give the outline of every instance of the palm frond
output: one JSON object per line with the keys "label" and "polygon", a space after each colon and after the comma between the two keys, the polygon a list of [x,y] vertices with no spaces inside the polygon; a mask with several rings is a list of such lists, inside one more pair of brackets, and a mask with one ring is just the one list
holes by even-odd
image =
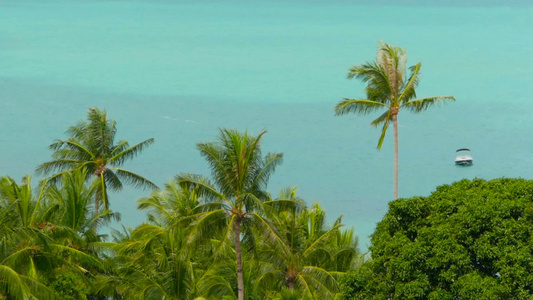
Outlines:
{"label": "palm frond", "polygon": [[206,160],[210,166],[213,174],[218,170],[222,170],[224,165],[222,149],[215,143],[210,142],[208,143],[197,143],[197,147],[201,154]]}
{"label": "palm frond", "polygon": [[[383,144],[387,129],[388,129],[388,126],[390,122],[391,121],[387,122],[384,122],[382,129],[382,132],[379,139],[377,147],[378,150],[381,149],[381,148]],[[390,117],[389,119],[390,120]]]}
{"label": "palm frond", "polygon": [[84,162],[77,159],[58,159],[48,162],[46,162],[42,164],[37,167],[36,172],[38,174],[48,174],[53,171],[56,170],[61,170],[77,168],[79,165],[84,163]]}
{"label": "palm frond", "polygon": [[253,218],[253,222],[250,222],[251,224],[258,232],[270,245],[274,245],[276,250],[285,254],[283,255],[287,255],[291,254],[287,252],[289,249],[283,239],[280,235],[278,231],[273,225],[273,224],[263,217],[256,213],[253,213],[251,217]]}
{"label": "palm frond", "polygon": [[368,84],[365,90],[368,99],[383,103],[386,103],[392,99],[394,94],[393,87],[393,83],[389,77],[389,71],[383,65],[376,62],[371,62],[362,65],[351,67],[347,78],[357,78]]}
{"label": "palm frond", "polygon": [[321,294],[327,298],[332,298],[333,295],[338,291],[339,287],[338,283],[335,279],[333,275],[329,272],[321,268],[313,266],[306,266],[302,271],[301,279],[305,277],[306,285],[314,287],[317,293]]}
{"label": "palm frond", "polygon": [[296,213],[301,212],[306,207],[304,201],[300,199],[274,199],[276,200],[266,201],[265,204],[273,208],[276,214],[277,213],[278,214],[283,211],[290,211]]}
{"label": "palm frond", "polygon": [[[94,226],[98,227],[103,226],[108,224],[112,221],[117,221],[118,223],[121,219],[121,214],[117,212],[113,212],[108,209],[104,209],[106,210],[100,210],[96,213],[90,216],[86,222],[86,227],[94,229]],[[90,229],[83,234],[91,234]],[[96,232],[91,233],[96,234]]]}
{"label": "palm frond", "polygon": [[278,166],[282,163],[283,158],[283,154],[279,153],[268,153],[265,158],[264,162],[257,170],[252,176],[253,181],[251,184],[251,188],[255,190],[260,190],[265,189],[270,177]]}
{"label": "palm frond", "polygon": [[31,299],[54,300],[61,298],[51,289],[38,281],[18,273],[8,266],[0,264],[0,294],[7,297],[7,299],[22,300]]}
{"label": "palm frond", "polygon": [[[110,188],[113,191],[121,191],[123,188],[122,180],[121,182],[122,175],[120,179],[115,168],[110,168],[105,171],[105,172],[100,174],[99,177],[103,177],[98,179],[100,179],[100,185],[99,190]],[[104,179],[104,186],[102,183],[102,178]]]}
{"label": "palm frond", "polygon": [[95,157],[95,153],[94,153],[88,148],[80,142],[72,138],[67,139],[69,140],[58,140],[55,144],[50,145],[50,149],[55,150],[55,151],[52,155],[53,158],[59,159],[70,158],[68,157],[75,158],[81,158],[85,159],[89,158],[90,159]]}
{"label": "palm frond", "polygon": [[103,268],[103,266],[101,262],[96,258],[82,251],[69,247],[57,244],[51,244],[49,248],[55,251],[55,253],[60,253],[62,252],[66,254],[70,257],[84,264],[88,264],[99,268]]}
{"label": "palm frond", "polygon": [[[130,148],[129,143],[129,142],[124,140],[120,140],[119,142],[111,147],[110,152],[111,157],[112,157]],[[109,160],[111,161],[112,159],[110,158]]]}
{"label": "palm frond", "polygon": [[448,101],[455,101],[455,98],[451,96],[437,96],[435,97],[431,97],[413,100],[404,103],[402,106],[416,113],[418,113],[424,111],[428,108],[432,106],[447,102]]}
{"label": "palm frond", "polygon": [[83,163],[81,164],[76,166],[75,168],[71,169],[67,169],[54,174],[43,179],[40,184],[49,186],[61,184],[62,179],[72,173],[74,173],[80,171],[89,171],[86,167],[88,163]]}
{"label": "palm frond", "polygon": [[376,127],[381,124],[390,122],[391,118],[390,110],[388,110],[385,112],[373,121],[372,121],[370,125]]}
{"label": "palm frond", "polygon": [[242,193],[236,200],[237,204],[238,203],[237,207],[241,205],[241,204],[244,205],[244,208],[246,212],[251,212],[255,211],[264,212],[268,207],[267,208],[262,200],[254,193]]}
{"label": "palm frond", "polygon": [[419,63],[415,65],[410,67],[411,75],[410,77],[398,98],[399,102],[403,104],[404,103],[416,97],[416,92],[415,90],[419,83],[419,76],[421,65],[421,63]]}
{"label": "palm frond", "polygon": [[350,113],[355,113],[363,115],[366,115],[378,109],[383,108],[387,108],[387,105],[383,103],[371,100],[363,99],[349,99],[345,98],[344,100],[338,103],[335,107],[335,115],[344,115]]}
{"label": "palm frond", "polygon": [[[230,283],[227,279],[217,274],[213,274],[213,272],[206,272],[198,281],[198,290],[202,291],[202,295],[210,298],[206,299],[228,299],[226,297],[232,297],[229,299],[238,299]],[[199,300],[205,298],[195,298]]]}
{"label": "palm frond", "polygon": [[196,189],[198,196],[203,197],[207,199],[223,199],[227,201],[226,196],[222,194],[210,183],[208,179],[199,175],[194,174],[190,174],[184,173],[186,174],[181,174],[176,176],[175,178],[179,184],[183,188],[192,188]]}
{"label": "palm frond", "polygon": [[127,170],[119,168],[110,168],[110,170],[113,170],[119,178],[120,178],[126,182],[135,186],[136,187],[148,188],[153,189],[158,189],[157,185],[149,180],[137,174]]}
{"label": "palm frond", "polygon": [[24,299],[29,298],[27,295],[30,291],[23,283],[22,279],[21,279],[19,274],[11,268],[5,265],[0,264],[0,291],[7,294],[15,299]]}
{"label": "palm frond", "polygon": [[312,242],[305,250],[303,253],[304,257],[310,255],[314,252],[321,249],[326,243],[330,242],[336,233],[336,231],[343,226],[339,224],[334,226],[330,229],[324,232],[320,235],[315,238]]}
{"label": "palm frond", "polygon": [[[126,160],[132,159],[156,141],[152,138],[146,140],[128,148],[129,149],[121,150],[120,145],[127,145],[127,142],[123,142],[126,144],[120,144],[119,143],[119,147],[115,147],[111,153],[112,157],[108,159],[111,165],[121,166]],[[115,153],[120,150],[122,151]]]}
{"label": "palm frond", "polygon": [[206,212],[198,215],[197,219],[194,223],[190,225],[192,227],[189,234],[188,243],[192,245],[197,245],[209,239],[210,237],[217,236],[221,230],[225,231],[220,240],[222,244],[225,243],[231,231],[232,226],[234,221],[232,217],[228,220],[229,217],[224,209],[218,209],[218,210]]}

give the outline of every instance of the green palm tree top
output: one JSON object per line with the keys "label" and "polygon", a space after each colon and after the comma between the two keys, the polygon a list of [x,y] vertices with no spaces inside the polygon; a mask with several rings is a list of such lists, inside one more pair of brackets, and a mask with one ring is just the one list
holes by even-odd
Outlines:
{"label": "green palm tree top", "polygon": [[215,253],[221,253],[228,240],[233,236],[236,257],[238,294],[238,300],[244,300],[244,283],[242,257],[241,242],[254,239],[250,227],[254,226],[263,226],[268,227],[268,221],[260,215],[268,209],[264,202],[271,199],[265,189],[271,175],[282,160],[282,153],[269,153],[263,157],[261,152],[260,141],[266,131],[262,131],[256,136],[227,129],[221,129],[219,142],[213,143],[199,143],[198,148],[201,154],[209,164],[211,168],[214,184],[199,175],[183,174],[177,177],[179,183],[184,187],[194,186],[200,196],[207,200],[213,200],[222,206],[210,206],[195,224],[195,237],[199,240],[204,240],[213,235],[214,229],[218,228],[222,233],[221,242]]}
{"label": "green palm tree top", "polygon": [[70,137],[66,140],[56,140],[49,148],[54,151],[51,161],[44,163],[37,167],[37,172],[48,174],[54,171],[59,172],[49,177],[49,182],[54,182],[66,172],[77,169],[84,169],[101,180],[102,199],[107,210],[108,206],[105,194],[108,187],[114,190],[121,190],[124,182],[139,187],[158,188],[155,184],[147,179],[133,172],[121,168],[126,161],[134,158],[155,141],[153,137],[132,146],[126,141],[122,140],[115,144],[116,122],[107,118],[107,111],[89,107],[88,121],[81,120],[76,126],[71,126],[66,132]]}
{"label": "green palm tree top", "polygon": [[[278,210],[275,222],[279,238],[274,241],[265,240],[260,246],[259,257],[271,266],[270,270],[258,279],[258,284],[264,288],[271,291],[284,287],[291,291],[298,291],[303,295],[313,298],[331,299],[338,290],[338,280],[341,275],[352,268],[360,256],[357,247],[357,240],[350,232],[353,228],[346,231],[341,229],[342,223],[342,217],[338,218],[331,227],[326,225],[326,213],[319,204],[315,203],[311,208],[302,207],[282,208]],[[287,199],[287,191],[281,191],[280,198]],[[292,196],[293,201],[302,201]],[[296,189],[292,188],[293,195]]]}
{"label": "green palm tree top", "polygon": [[246,132],[242,134],[235,130],[222,129],[219,143],[199,143],[198,148],[201,154],[210,164],[215,183],[219,187],[221,192],[228,197],[238,197],[247,192],[255,192],[263,190],[265,188],[269,178],[276,166],[281,164],[282,154],[276,153],[272,154],[270,153],[263,157],[261,153],[260,140],[267,131],[262,131],[256,136],[250,135]]}
{"label": "green palm tree top", "polygon": [[241,133],[235,130],[221,129],[219,142],[199,143],[198,148],[201,154],[210,165],[214,182],[213,184],[207,179],[197,175],[183,174],[177,177],[181,185],[197,185],[201,196],[222,200],[226,204],[226,209],[234,214],[243,214],[247,211],[251,212],[262,207],[261,203],[270,198],[265,190],[269,179],[277,166],[281,164],[283,155],[279,153],[269,153],[262,157],[260,141],[266,131],[262,131],[256,136],[246,133]]}
{"label": "green palm tree top", "polygon": [[379,150],[383,143],[388,126],[395,116],[399,114],[400,110],[404,108],[417,113],[421,112],[434,105],[448,101],[455,101],[455,98],[451,96],[439,96],[415,99],[417,95],[415,90],[419,83],[420,77],[421,62],[409,67],[410,74],[407,76],[406,68],[407,58],[407,52],[402,48],[389,45],[382,42],[380,44],[376,61],[354,66],[349,70],[348,78],[355,78],[360,79],[367,84],[365,91],[366,91],[367,99],[350,99],[346,98],[335,106],[335,115],[344,115],[350,113],[365,115],[384,108],[385,112],[373,121],[371,125],[376,127],[383,124],[382,132],[377,147]]}

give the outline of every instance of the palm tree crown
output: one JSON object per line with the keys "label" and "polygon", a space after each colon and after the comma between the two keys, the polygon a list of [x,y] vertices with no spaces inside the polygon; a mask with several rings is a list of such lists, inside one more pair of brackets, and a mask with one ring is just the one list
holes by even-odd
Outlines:
{"label": "palm tree crown", "polygon": [[56,140],[49,148],[55,151],[52,155],[52,161],[41,164],[37,169],[38,172],[48,173],[52,171],[61,171],[51,177],[49,181],[53,182],[66,172],[77,169],[86,169],[88,173],[92,174],[101,180],[100,191],[101,198],[107,210],[108,206],[106,194],[107,186],[113,190],[121,190],[124,182],[131,184],[137,187],[143,187],[158,188],[155,184],[140,175],[121,168],[125,161],[132,159],[140,153],[155,140],[151,138],[132,146],[126,141],[122,140],[115,144],[116,122],[108,119],[106,110],[101,111],[97,108],[90,108],[88,114],[88,121],[81,121],[75,126],[70,127],[66,133],[71,136],[66,140]]}
{"label": "palm tree crown", "polygon": [[267,221],[255,212],[263,212],[266,208],[265,204],[270,198],[265,189],[271,175],[282,160],[282,153],[269,153],[263,157],[260,146],[260,139],[267,131],[262,131],[256,136],[249,135],[247,131],[243,134],[235,130],[221,129],[220,134],[220,139],[218,143],[199,143],[197,148],[210,165],[214,181],[214,186],[208,180],[197,175],[185,174],[178,176],[178,180],[183,187],[192,185],[198,188],[198,193],[206,199],[213,199],[221,205],[208,207],[209,212],[203,215],[196,225],[200,232],[212,231],[214,224],[221,224],[222,234],[220,249],[233,234],[237,267],[238,300],[244,300],[244,282],[242,262],[241,237],[241,231],[244,235],[244,240],[253,239],[251,231],[246,229],[252,226],[269,226]]}
{"label": "palm tree crown", "polygon": [[[333,298],[339,287],[337,280],[345,272],[362,259],[357,248],[357,240],[353,234],[353,228],[346,230],[342,230],[342,217],[338,218],[332,227],[326,226],[326,213],[319,204],[315,202],[310,209],[304,206],[277,210],[276,227],[279,233],[279,239],[273,242],[264,241],[260,246],[259,256],[267,262],[271,269],[260,277],[259,285],[270,288],[272,292],[276,293],[284,288],[293,291],[298,290],[301,295],[299,299],[307,298],[312,299],[323,298],[328,299]],[[289,189],[280,192],[280,199],[292,199],[298,202],[302,201],[294,197],[296,188]]]}
{"label": "palm tree crown", "polygon": [[366,115],[380,109],[387,110],[370,124],[376,127],[383,124],[382,132],[376,148],[381,149],[387,129],[391,121],[394,127],[395,147],[395,164],[394,199],[398,198],[398,145],[397,116],[402,108],[419,113],[436,104],[450,100],[455,101],[453,96],[439,96],[417,99],[415,90],[419,83],[421,63],[409,67],[410,73],[409,77],[406,72],[407,54],[405,49],[389,45],[385,43],[380,43],[376,62],[369,62],[362,65],[353,66],[348,74],[348,78],[358,78],[367,84],[366,91],[367,99],[345,99],[337,104],[335,108],[335,115],[341,115],[352,113]]}

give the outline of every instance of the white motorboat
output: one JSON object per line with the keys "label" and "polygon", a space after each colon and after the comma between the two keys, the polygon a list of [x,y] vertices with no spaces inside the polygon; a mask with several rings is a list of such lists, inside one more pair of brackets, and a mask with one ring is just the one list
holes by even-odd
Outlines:
{"label": "white motorboat", "polygon": [[470,149],[464,148],[456,150],[455,159],[455,164],[458,165],[468,166],[473,164],[473,160],[472,155]]}

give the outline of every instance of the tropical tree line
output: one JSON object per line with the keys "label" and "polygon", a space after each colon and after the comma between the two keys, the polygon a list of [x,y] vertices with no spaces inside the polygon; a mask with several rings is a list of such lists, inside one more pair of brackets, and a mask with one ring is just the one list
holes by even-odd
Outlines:
{"label": "tropical tree line", "polygon": [[[297,195],[295,187],[288,187],[275,196],[267,192],[268,181],[283,159],[282,153],[261,153],[261,140],[266,131],[261,131],[257,135],[221,128],[218,142],[198,143],[197,148],[210,166],[211,176],[183,173],[177,175],[160,189],[147,178],[123,168],[125,162],[134,158],[155,141],[148,139],[132,146],[126,141],[115,141],[116,123],[108,118],[106,111],[90,107],[87,121],[81,121],[67,130],[68,139],[55,141],[50,147],[53,152],[51,160],[38,166],[36,172],[45,179],[33,184],[31,176],[25,176],[20,183],[8,176],[0,177],[0,299],[331,299],[345,296],[348,285],[341,291],[340,280],[346,274],[353,274],[363,262],[353,228],[344,228],[340,216],[328,226],[325,212],[318,202],[309,206]],[[379,47],[376,61],[351,68],[348,77],[361,79],[367,83],[366,99],[344,99],[335,108],[336,115],[356,113],[364,115],[381,108],[387,110],[370,124],[383,126],[377,149],[382,146],[388,126],[392,121],[394,129],[394,199],[398,198],[398,115],[401,109],[407,109],[418,113],[435,104],[456,99],[450,96],[444,96],[416,99],[415,89],[419,82],[420,63],[410,68],[411,76],[406,76],[406,53],[404,49],[382,43]],[[111,234],[103,234],[100,228],[120,219],[120,213],[110,210],[108,190],[120,191],[125,184],[153,190],[149,196],[138,200],[138,209],[147,212],[147,219],[135,228],[112,229]]]}
{"label": "tropical tree line", "polygon": [[[36,184],[28,175],[19,182],[7,176],[0,177],[0,299],[301,299],[332,298],[340,292],[339,278],[345,273],[356,268],[363,260],[353,228],[344,228],[341,216],[328,225],[326,221],[326,213],[318,203],[308,206],[297,194],[295,187],[287,187],[274,196],[267,192],[267,183],[284,156],[279,153],[261,153],[261,139],[266,132],[262,131],[255,135],[221,128],[219,141],[197,144],[198,149],[212,169],[211,177],[182,173],[169,180],[161,189],[149,180],[122,167],[153,142],[152,138],[131,146],[125,141],[115,141],[116,123],[107,118],[107,111],[90,108],[87,120],[67,129],[68,139],[58,140],[51,145],[52,160],[37,167],[37,172],[45,178]],[[120,219],[120,213],[110,211],[108,189],[120,190],[124,183],[152,189],[150,195],[137,201],[138,209],[146,212],[148,218],[135,228],[112,229],[111,234],[102,234],[102,227]]]}

